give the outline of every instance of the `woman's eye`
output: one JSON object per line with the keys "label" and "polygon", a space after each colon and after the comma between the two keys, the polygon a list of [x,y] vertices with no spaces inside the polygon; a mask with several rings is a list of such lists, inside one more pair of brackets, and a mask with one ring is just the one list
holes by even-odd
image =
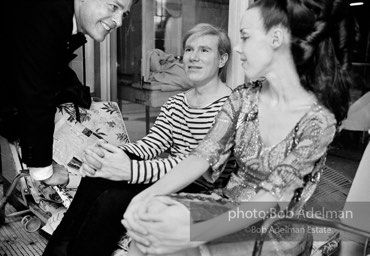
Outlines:
{"label": "woman's eye", "polygon": [[202,49],[202,52],[208,52],[208,49]]}
{"label": "woman's eye", "polygon": [[186,52],[190,52],[192,50],[189,48],[185,48],[184,52],[185,51]]}

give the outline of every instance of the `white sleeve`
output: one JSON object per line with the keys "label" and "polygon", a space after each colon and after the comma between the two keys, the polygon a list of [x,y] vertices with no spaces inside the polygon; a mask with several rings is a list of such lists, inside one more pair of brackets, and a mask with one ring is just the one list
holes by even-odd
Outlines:
{"label": "white sleeve", "polygon": [[53,175],[53,169],[51,164],[50,166],[44,167],[30,167],[28,168],[30,173],[31,178],[35,179],[33,180],[38,180],[40,181],[45,180],[49,178]]}

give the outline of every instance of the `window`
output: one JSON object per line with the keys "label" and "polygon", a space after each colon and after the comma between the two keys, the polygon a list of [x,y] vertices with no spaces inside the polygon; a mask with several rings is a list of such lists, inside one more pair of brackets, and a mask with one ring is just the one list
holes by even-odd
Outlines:
{"label": "window", "polygon": [[152,49],[160,49],[167,53],[176,56],[182,56],[182,38],[185,32],[198,23],[206,22],[224,28],[227,32],[228,26],[229,0],[155,0],[151,1],[140,1],[132,8],[130,16],[124,20],[124,24],[117,32],[117,60],[118,66],[117,71],[118,83],[138,83],[143,77],[142,70],[147,69],[146,62],[146,52]]}

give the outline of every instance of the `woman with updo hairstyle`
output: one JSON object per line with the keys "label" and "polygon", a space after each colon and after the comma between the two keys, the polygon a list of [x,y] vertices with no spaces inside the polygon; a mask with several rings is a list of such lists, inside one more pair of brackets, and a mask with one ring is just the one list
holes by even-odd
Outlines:
{"label": "woman with updo hairstyle", "polygon": [[[292,38],[291,48],[294,59],[301,82],[302,86],[307,90],[313,92],[321,103],[329,109],[334,114],[339,125],[346,116],[348,110],[349,98],[349,88],[351,80],[349,75],[350,61],[350,51],[355,37],[353,16],[349,15],[348,1],[344,0],[322,1],[313,0],[309,1],[276,1],[257,1],[253,6],[260,7],[265,29],[268,30],[275,24],[280,21],[290,29]],[[279,9],[283,11],[287,12],[286,18],[279,17]],[[277,5],[275,7],[268,5]]]}
{"label": "woman with updo hairstyle", "polygon": [[[251,255],[257,233],[261,231],[261,224],[266,217],[282,216],[276,213],[284,213],[293,216],[301,215],[305,203],[313,193],[323,167],[328,146],[332,141],[339,123],[346,117],[349,95],[350,46],[354,31],[347,0],[258,0],[245,11],[240,24],[240,41],[234,49],[239,53],[245,74],[251,81],[234,89],[205,138],[191,154],[160,180],[136,196],[129,205],[122,221],[133,241],[129,255],[155,254],[184,255]],[[312,235],[306,226],[283,224],[268,231],[269,241],[265,243],[262,255],[309,255],[312,247]],[[206,194],[173,194],[202,176],[212,183],[221,175],[225,163],[230,155],[234,155],[238,165],[224,188],[210,191]]]}

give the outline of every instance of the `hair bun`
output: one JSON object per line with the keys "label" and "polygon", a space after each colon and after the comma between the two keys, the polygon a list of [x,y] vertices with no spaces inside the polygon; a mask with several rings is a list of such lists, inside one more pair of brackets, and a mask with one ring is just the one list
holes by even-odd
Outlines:
{"label": "hair bun", "polygon": [[341,65],[348,66],[349,58],[348,50],[354,37],[353,30],[353,20],[349,12],[349,4],[347,0],[290,0],[288,3],[287,13],[289,21],[292,37],[292,49],[295,54],[295,59],[297,66],[306,63],[314,54],[314,49],[325,40],[331,39],[338,60]]}

